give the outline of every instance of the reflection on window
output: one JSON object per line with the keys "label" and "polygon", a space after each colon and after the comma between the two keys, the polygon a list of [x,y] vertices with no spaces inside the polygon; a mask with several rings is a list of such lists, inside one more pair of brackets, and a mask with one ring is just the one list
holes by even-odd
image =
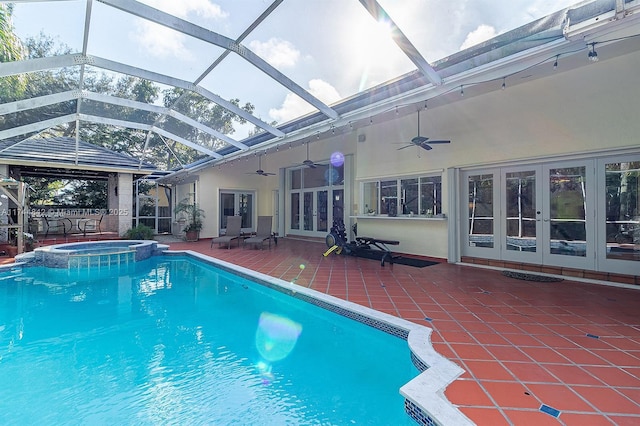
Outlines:
{"label": "reflection on window", "polygon": [[549,169],[550,222],[550,252],[554,254],[585,257],[586,253],[586,184],[585,179],[586,167]]}
{"label": "reflection on window", "polygon": [[486,175],[477,175],[469,176],[468,183],[468,190],[469,198],[468,209],[469,231],[469,245],[472,247],[479,247],[494,248],[494,205],[493,201],[494,189],[494,184],[493,175],[488,174]]}
{"label": "reflection on window", "polygon": [[291,188],[289,189],[301,189],[302,185],[302,170],[300,169],[294,169],[296,170],[291,170]]}
{"label": "reflection on window", "polygon": [[440,176],[422,177],[369,182],[362,183],[362,213],[370,215],[379,214],[386,214],[391,216],[400,215],[412,216],[419,215],[430,217],[442,214],[442,189]]}
{"label": "reflection on window", "polygon": [[536,176],[535,171],[522,171],[520,172],[510,172],[506,174],[506,246],[507,250],[537,252],[536,237]]}
{"label": "reflection on window", "polygon": [[614,259],[640,261],[640,162],[607,163],[605,168],[606,188],[605,206],[606,218],[606,255],[608,259]]}
{"label": "reflection on window", "polygon": [[291,229],[300,229],[300,215],[299,211],[300,207],[300,193],[291,193],[291,213],[290,211],[291,219]]}

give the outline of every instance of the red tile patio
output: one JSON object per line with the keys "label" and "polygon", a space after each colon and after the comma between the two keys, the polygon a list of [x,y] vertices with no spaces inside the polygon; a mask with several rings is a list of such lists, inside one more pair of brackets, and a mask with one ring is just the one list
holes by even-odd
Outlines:
{"label": "red tile patio", "polygon": [[[378,261],[334,254],[324,258],[325,243],[280,238],[277,246],[260,250],[248,248],[210,248],[210,240],[169,243],[172,250],[192,250],[388,313],[433,328],[432,343],[437,351],[464,369],[465,373],[444,391],[447,398],[478,425],[640,425],[640,290],[565,280],[561,282],[533,282],[506,277],[497,270],[443,263],[423,268],[395,264],[382,267]],[[560,411],[557,417],[542,410],[543,405]]]}

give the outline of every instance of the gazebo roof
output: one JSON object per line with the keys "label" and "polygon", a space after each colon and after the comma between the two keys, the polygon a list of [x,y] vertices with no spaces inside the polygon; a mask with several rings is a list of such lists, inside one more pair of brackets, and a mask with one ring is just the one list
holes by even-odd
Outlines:
{"label": "gazebo roof", "polygon": [[115,172],[126,172],[138,174],[148,174],[155,170],[155,165],[143,162],[127,154],[115,152],[106,148],[79,140],[76,146],[76,138],[64,137],[42,139],[34,138],[17,141],[0,141],[0,162],[7,164],[24,166],[28,168],[38,167],[42,168],[55,169],[96,170]]}

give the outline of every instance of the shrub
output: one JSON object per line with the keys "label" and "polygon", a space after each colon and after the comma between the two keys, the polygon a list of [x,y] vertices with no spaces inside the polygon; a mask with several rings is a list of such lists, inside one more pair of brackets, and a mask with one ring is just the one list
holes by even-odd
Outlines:
{"label": "shrub", "polygon": [[123,236],[125,239],[136,240],[152,240],[154,237],[154,230],[146,225],[140,224],[135,227],[128,230],[126,232]]}

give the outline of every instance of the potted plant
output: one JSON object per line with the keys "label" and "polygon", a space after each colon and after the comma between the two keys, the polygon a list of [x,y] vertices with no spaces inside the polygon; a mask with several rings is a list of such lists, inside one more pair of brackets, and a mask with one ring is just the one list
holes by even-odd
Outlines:
{"label": "potted plant", "polygon": [[184,229],[185,233],[185,241],[198,241],[199,237],[199,233],[203,226],[204,210],[200,208],[197,203],[193,202],[188,198],[184,198],[176,207],[174,212],[177,214],[183,213],[186,217],[187,224]]}
{"label": "potted plant", "polygon": [[35,245],[38,241],[35,239],[34,234],[33,234],[25,232],[23,234],[24,247],[26,252],[34,251]]}

